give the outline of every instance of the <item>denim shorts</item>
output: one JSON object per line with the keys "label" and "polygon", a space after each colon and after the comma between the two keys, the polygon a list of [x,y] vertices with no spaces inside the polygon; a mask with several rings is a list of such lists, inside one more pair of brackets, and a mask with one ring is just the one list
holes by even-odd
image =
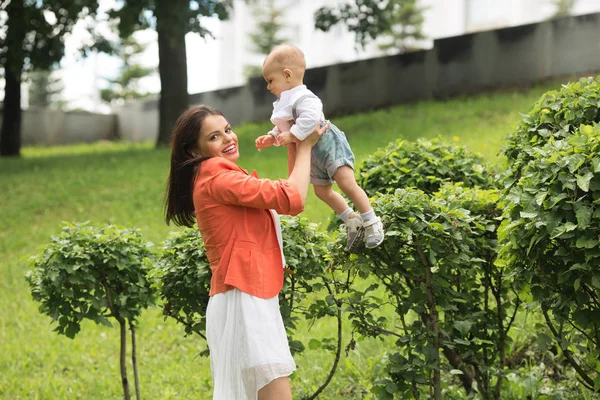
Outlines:
{"label": "denim shorts", "polygon": [[[333,177],[339,168],[346,165],[354,170],[354,165],[355,157],[346,138],[345,134],[334,125],[331,122],[327,130],[312,149],[311,156],[311,165],[310,182],[314,185],[328,185],[334,182]],[[321,126],[325,123],[324,121]]]}

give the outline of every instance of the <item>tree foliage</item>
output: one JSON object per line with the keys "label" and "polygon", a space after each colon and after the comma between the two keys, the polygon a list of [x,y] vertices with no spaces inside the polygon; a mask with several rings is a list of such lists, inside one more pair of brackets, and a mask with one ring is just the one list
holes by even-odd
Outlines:
{"label": "tree foliage", "polygon": [[600,77],[587,77],[575,82],[563,85],[561,89],[546,92],[533,106],[516,128],[514,133],[509,134],[507,145],[503,147],[502,152],[508,160],[508,168],[504,177],[504,185],[510,188],[522,175],[522,170],[533,157],[531,149],[542,146],[549,141],[564,139],[578,129],[583,124],[592,124],[600,122]]}
{"label": "tree foliage", "polygon": [[424,8],[418,6],[415,0],[355,0],[351,2],[345,2],[334,8],[329,6],[321,7],[315,14],[315,27],[326,32],[333,26],[343,22],[350,32],[354,33],[356,43],[364,48],[368,41],[376,39],[381,36],[388,36],[393,40],[383,45],[386,50],[393,47],[402,52],[409,48],[409,43],[423,39],[421,28],[423,21],[423,14]]}
{"label": "tree foliage", "polygon": [[402,1],[389,1],[387,8],[389,13],[390,23],[389,29],[382,32],[381,36],[386,37],[386,41],[379,44],[379,48],[385,51],[396,51],[403,53],[410,51],[414,51],[420,48],[418,42],[427,38],[421,30],[425,19],[423,14],[426,8],[422,7],[418,5],[418,0],[404,0]]}
{"label": "tree foliage", "polygon": [[142,98],[149,96],[149,93],[143,90],[138,83],[140,79],[150,76],[155,72],[154,68],[144,67],[136,61],[136,58],[146,50],[146,45],[138,42],[132,35],[122,40],[116,52],[117,57],[121,59],[123,64],[120,69],[119,75],[115,78],[105,78],[110,86],[106,88],[101,89],[100,93],[102,100],[110,104],[119,101],[124,101]]}
{"label": "tree foliage", "polygon": [[600,315],[600,242],[598,232],[600,221],[600,212],[597,205],[600,200],[600,127],[596,125],[580,125],[578,129],[563,137],[550,136],[547,142],[523,150],[529,160],[521,165],[520,176],[506,193],[507,207],[504,215],[506,219],[500,232],[502,265],[507,265],[515,271],[519,285],[530,289],[535,300],[539,301],[547,324],[564,355],[578,373],[584,385],[591,390],[600,391],[600,374],[597,368],[597,360],[600,355],[600,327],[598,323]]}
{"label": "tree foliage", "polygon": [[59,99],[64,87],[61,78],[55,75],[53,70],[40,70],[29,72],[27,75],[29,79],[29,103],[30,107],[47,108],[51,107],[58,108],[62,108],[65,103]]}
{"label": "tree foliage", "polygon": [[[256,23],[256,30],[248,35],[251,42],[251,51],[256,54],[266,56],[272,48],[287,41],[287,38],[281,35],[281,30],[285,27],[281,20],[285,13],[285,9],[277,6],[275,0],[262,0],[253,2],[252,9],[252,14]],[[261,65],[249,64],[245,66],[245,73],[248,77],[261,75],[262,71]]]}
{"label": "tree foliage", "polygon": [[439,190],[444,183],[453,182],[461,182],[467,187],[480,187],[485,189],[494,187],[493,172],[486,169],[482,156],[469,152],[465,147],[445,143],[439,137],[431,140],[418,139],[415,143],[400,139],[390,143],[386,147],[377,150],[366,158],[359,171],[358,183],[370,196],[378,192],[385,193],[393,192],[397,189],[411,187],[419,189],[426,193],[431,194]]}
{"label": "tree foliage", "polygon": [[272,48],[287,41],[285,37],[281,36],[281,30],[285,27],[281,20],[286,10],[277,6],[275,0],[263,0],[256,2],[253,6],[253,10],[252,14],[256,22],[256,31],[249,34],[249,38],[252,44],[251,50],[255,53],[265,55],[269,53]]}
{"label": "tree foliage", "polygon": [[159,296],[163,301],[163,316],[172,318],[183,325],[186,335],[194,333],[205,339],[206,321],[206,309],[208,304],[211,274],[210,265],[206,256],[204,244],[197,228],[188,228],[177,232],[172,232],[163,244],[159,252],[159,260],[154,272],[157,279]]}
{"label": "tree foliage", "polygon": [[372,203],[386,226],[386,239],[381,246],[357,256],[350,255],[338,261],[353,273],[365,278],[372,274],[378,281],[366,289],[355,286],[351,287],[345,303],[355,332],[367,337],[393,336],[396,346],[388,357],[387,378],[377,382],[373,390],[381,398],[441,398],[442,381],[457,375],[464,390],[470,394],[478,392],[486,398],[496,398],[494,382],[501,382],[504,347],[509,341],[508,332],[515,317],[518,301],[507,306],[502,303],[511,295],[509,281],[501,269],[494,266],[496,241],[495,232],[499,222],[495,218],[500,214],[497,191],[465,188],[458,184],[445,186],[432,196],[415,189],[399,189],[393,193],[378,196]]}

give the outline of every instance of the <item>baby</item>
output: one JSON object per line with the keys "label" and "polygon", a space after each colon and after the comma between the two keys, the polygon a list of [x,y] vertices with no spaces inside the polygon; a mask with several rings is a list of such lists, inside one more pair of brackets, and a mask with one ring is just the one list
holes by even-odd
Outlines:
{"label": "baby", "polygon": [[[312,150],[311,161],[311,182],[317,197],[329,205],[346,225],[347,237],[346,250],[355,251],[364,240],[366,248],[372,248],[381,244],[385,238],[382,223],[375,213],[364,190],[358,186],[354,176],[354,157],[344,133],[331,123],[327,130]],[[306,66],[304,55],[301,50],[291,44],[283,44],[273,48],[263,63],[262,72],[269,91],[279,99],[274,104],[271,121],[275,126],[268,134],[258,137],[255,142],[258,150],[275,145],[288,145],[298,140],[302,141],[316,128],[320,121],[324,121],[323,106],[321,100],[309,90],[303,83]],[[331,188],[334,181],[342,191],[352,201],[359,211],[360,215],[353,211],[343,197]]]}

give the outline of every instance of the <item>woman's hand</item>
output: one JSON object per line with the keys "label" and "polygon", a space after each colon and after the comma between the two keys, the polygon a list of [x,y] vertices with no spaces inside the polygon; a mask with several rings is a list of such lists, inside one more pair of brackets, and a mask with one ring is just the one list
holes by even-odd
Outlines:
{"label": "woman's hand", "polygon": [[282,146],[286,146],[292,143],[295,143],[297,139],[291,132],[287,131],[279,134],[277,138],[279,142]]}
{"label": "woman's hand", "polygon": [[319,123],[317,127],[307,138],[300,142],[299,143],[300,145],[303,144],[307,146],[313,147],[318,141],[327,129],[328,129],[329,125],[329,121],[325,121],[327,122],[321,127],[321,121],[319,121]]}

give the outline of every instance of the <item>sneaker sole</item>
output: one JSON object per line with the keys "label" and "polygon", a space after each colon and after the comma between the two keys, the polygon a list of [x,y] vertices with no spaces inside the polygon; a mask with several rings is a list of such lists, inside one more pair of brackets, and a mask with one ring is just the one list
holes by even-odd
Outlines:
{"label": "sneaker sole", "polygon": [[368,246],[365,242],[365,247],[369,249],[371,249],[377,247],[383,243],[384,239],[384,237],[382,237],[382,239],[378,242],[375,244],[371,246]]}
{"label": "sneaker sole", "polygon": [[361,244],[363,244],[363,240],[365,232],[364,228],[360,228],[359,230],[358,228],[358,232],[353,241],[346,246],[346,251],[353,252],[358,249],[359,249]]}

